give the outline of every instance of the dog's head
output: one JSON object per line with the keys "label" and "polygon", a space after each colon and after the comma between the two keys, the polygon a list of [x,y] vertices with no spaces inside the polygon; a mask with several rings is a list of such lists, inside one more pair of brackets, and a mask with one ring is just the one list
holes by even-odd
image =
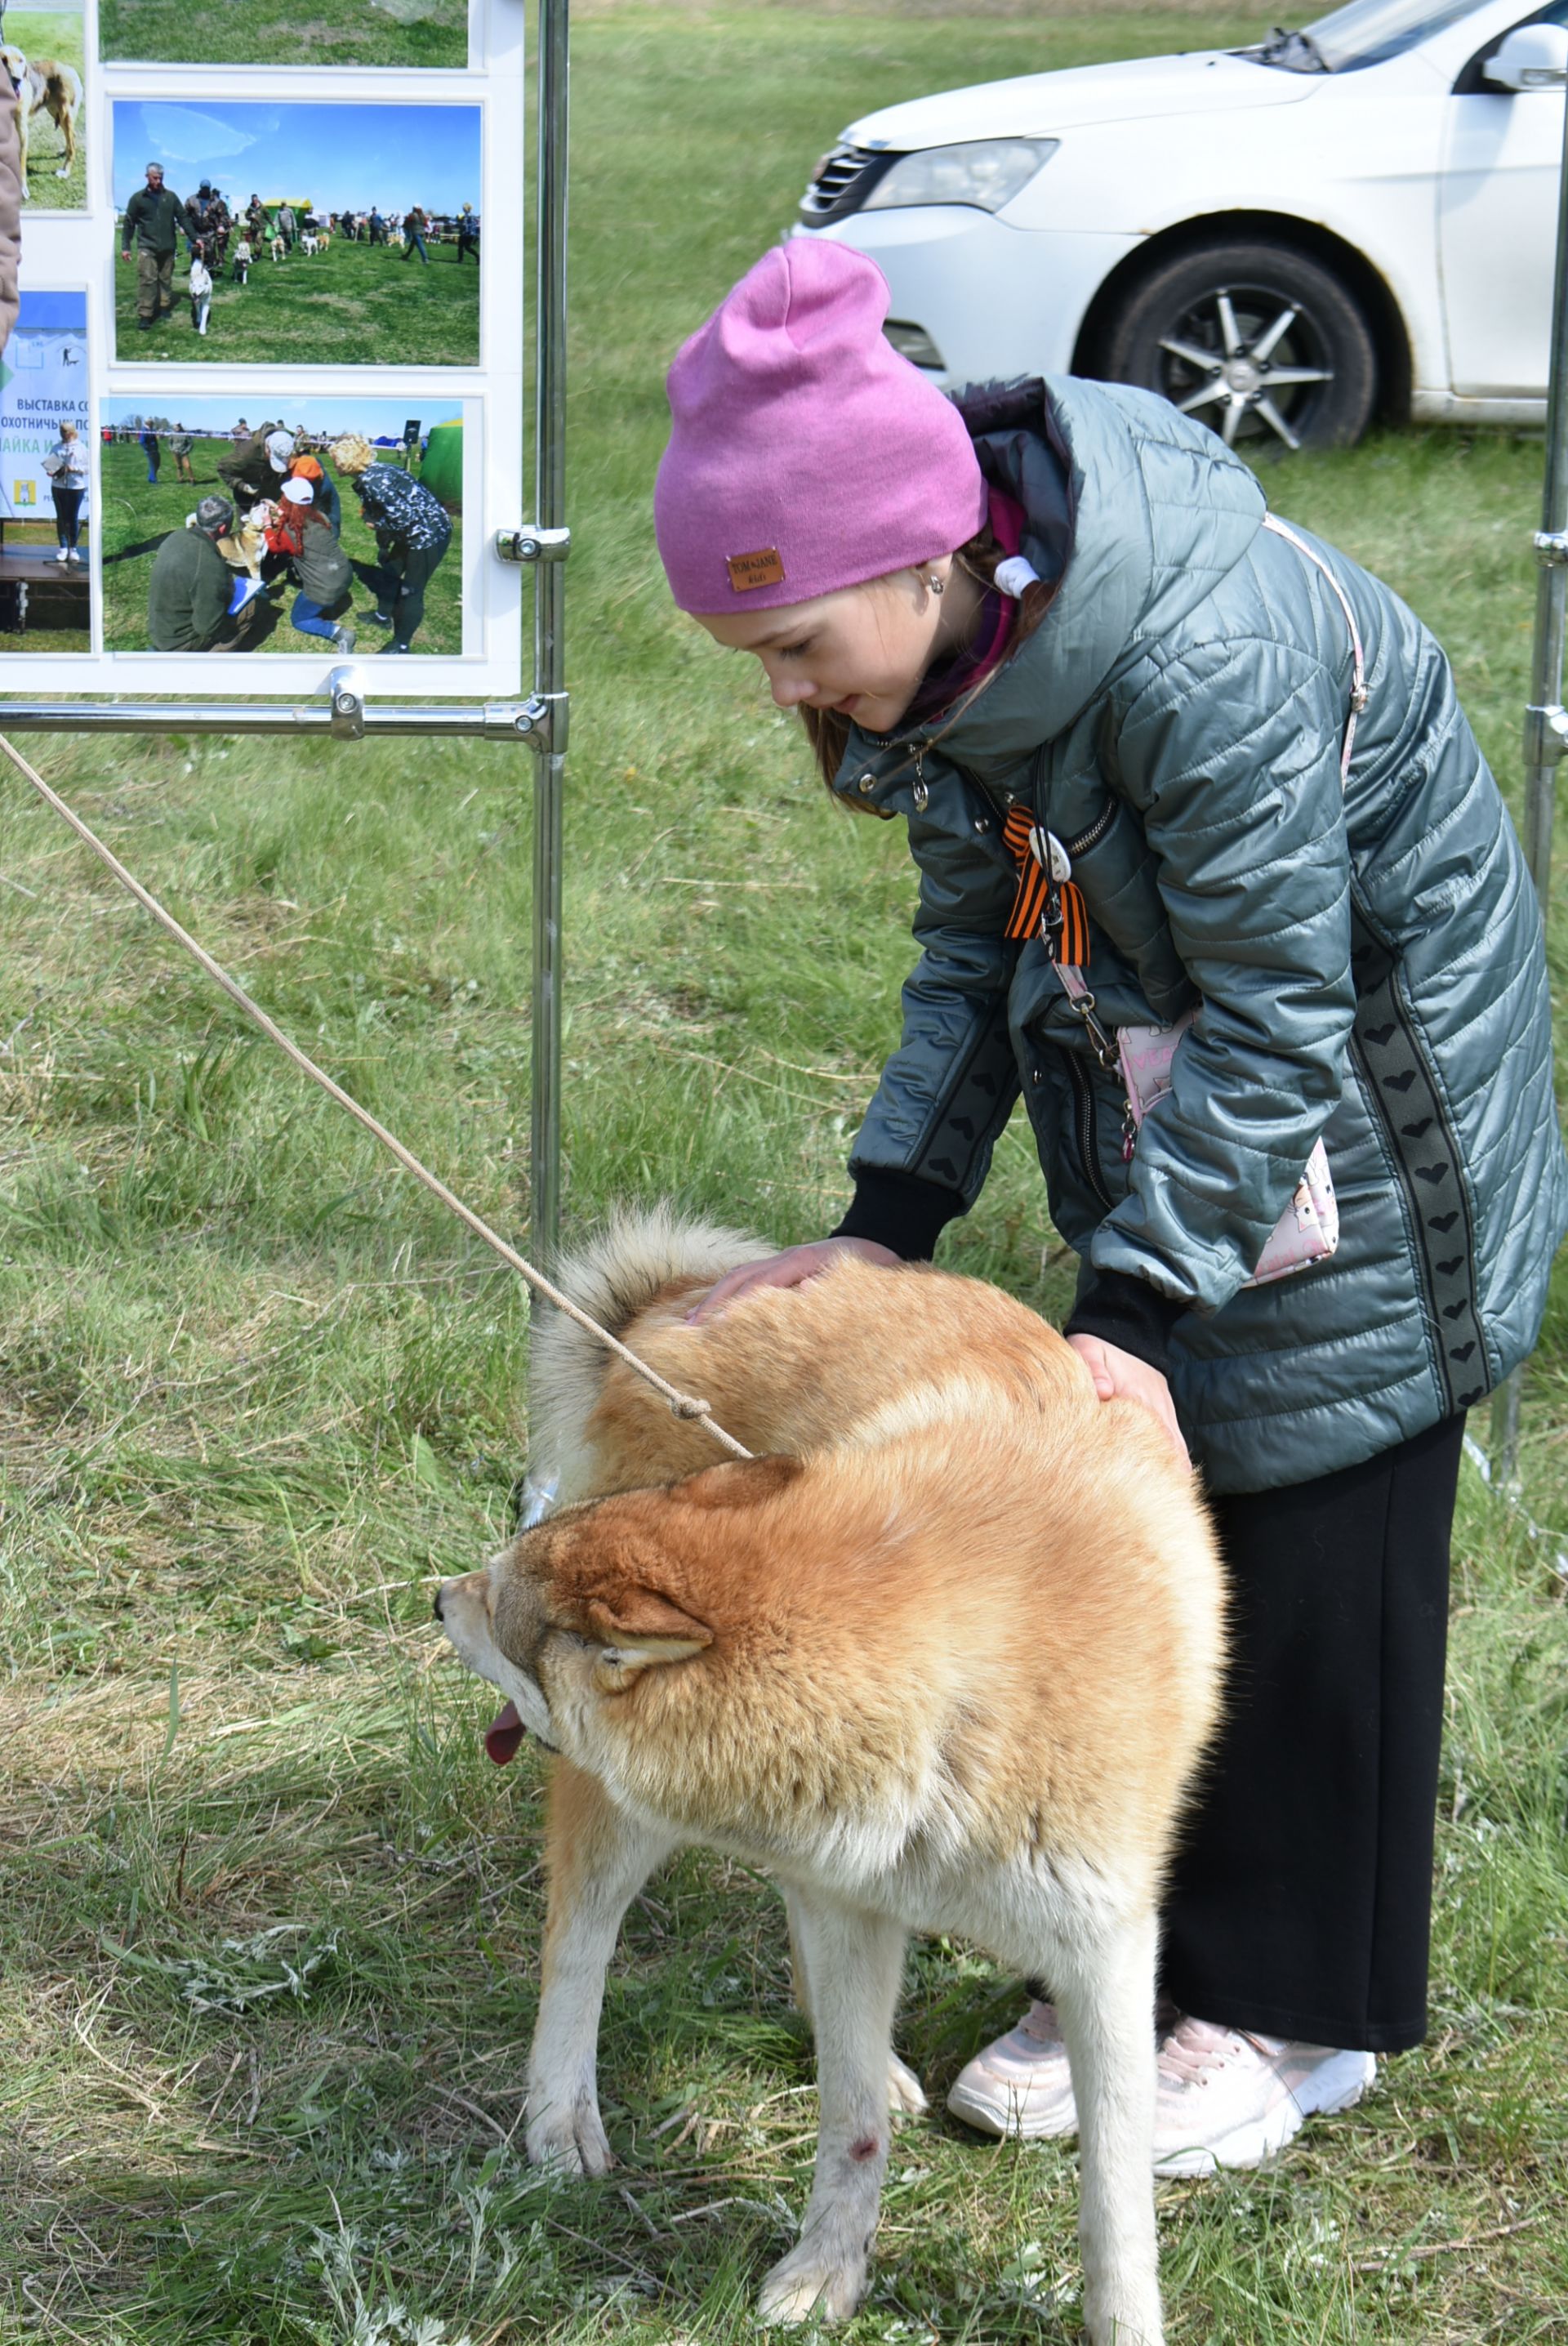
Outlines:
{"label": "dog's head", "polygon": [[0,66],[9,76],[14,90],[19,90],[29,71],[29,62],[25,55],[13,45],[0,45]]}
{"label": "dog's head", "polygon": [[508,1698],[485,1739],[490,1756],[500,1765],[512,1759],[527,1731],[546,1747],[592,1766],[605,1708],[623,1706],[649,1675],[700,1660],[723,1640],[728,1543],[719,1518],[767,1503],[802,1471],[797,1459],[777,1456],[706,1471],[667,1489],[639,1491],[568,1510],[521,1535],[480,1570],[443,1582],[435,1596],[435,1615],[463,1662]]}

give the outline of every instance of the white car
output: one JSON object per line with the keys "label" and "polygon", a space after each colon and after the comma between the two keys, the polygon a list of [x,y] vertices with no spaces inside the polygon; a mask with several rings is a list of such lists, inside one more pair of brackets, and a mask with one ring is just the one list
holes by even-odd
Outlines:
{"label": "white car", "polygon": [[1301,31],[1278,32],[1257,46],[1039,74],[949,92],[891,107],[853,123],[812,176],[797,230],[845,240],[877,261],[892,290],[889,338],[942,385],[1062,371],[1151,386],[1221,431],[1227,442],[1349,442],[1378,414],[1421,421],[1539,422],[1544,412],[1568,40],[1568,0],[1530,12],[1510,0],[1353,0]]}

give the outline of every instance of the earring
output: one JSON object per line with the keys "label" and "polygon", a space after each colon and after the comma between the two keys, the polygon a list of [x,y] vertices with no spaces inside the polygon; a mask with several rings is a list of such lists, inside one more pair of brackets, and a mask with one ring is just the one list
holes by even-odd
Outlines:
{"label": "earring", "polygon": [[944,591],[945,581],[934,573],[927,576],[925,583],[932,596],[940,597]]}

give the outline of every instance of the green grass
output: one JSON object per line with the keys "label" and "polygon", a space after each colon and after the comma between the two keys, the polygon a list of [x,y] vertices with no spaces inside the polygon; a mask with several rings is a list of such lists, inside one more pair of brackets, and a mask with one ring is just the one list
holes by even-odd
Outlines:
{"label": "green grass", "polygon": [[[58,177],[66,155],[63,135],[47,113],[41,109],[30,117],[26,210],[83,209],[87,202],[87,148],[90,131],[89,110],[84,104],[76,121],[76,153],[68,176]],[[84,17],[81,10],[37,12],[12,8],[5,16],[5,41],[34,59],[53,58],[73,66],[86,82]]]}
{"label": "green grass", "polygon": [[99,48],[106,60],[343,66],[347,66],[463,68],[469,63],[466,0],[331,0],[315,9],[266,0],[247,0],[242,9],[193,11],[178,0],[100,0]]}
{"label": "green grass", "polygon": [[332,239],[329,250],[308,258],[296,250],[276,264],[260,250],[243,287],[224,273],[215,284],[207,336],[199,336],[191,324],[188,291],[188,260],[182,244],[175,269],[175,307],[151,333],[137,330],[136,260],[115,259],[116,354],[124,361],[178,363],[182,369],[212,364],[473,364],[479,356],[479,270],[468,262],[457,268],[455,243],[432,245],[429,267],[392,248]]}
{"label": "green grass", "polygon": [[[102,451],[102,515],[105,645],[114,650],[147,650],[148,586],[158,546],[170,529],[181,528],[204,495],[228,493],[217,472],[218,444],[198,440],[192,453],[193,483],[180,483],[166,444],[158,484],[148,484],[145,457],[136,444],[117,443]],[[413,641],[414,651],[456,655],[462,652],[462,519],[454,515],[451,545],[426,588],[425,616]],[[374,535],[366,525],[350,483],[339,482],[342,508],[341,541],[355,566],[355,580],[348,608],[333,614],[358,627],[363,649],[375,650],[387,633],[365,623],[373,607],[377,565]],[[318,643],[292,630],[287,620],[295,588],[280,583],[272,595],[277,621],[255,648],[262,653],[299,653],[317,650]]]}
{"label": "green grass", "polygon": [[[603,2069],[608,2127],[625,2163],[606,2186],[555,2188],[524,2168],[516,2146],[542,1902],[535,1763],[489,1769],[477,1739],[492,1701],[448,1657],[427,1615],[432,1577],[473,1564],[501,1534],[524,1450],[525,1311],[513,1283],[247,1030],[18,785],[0,786],[0,2334],[135,2346],[742,2341],[750,2293],[803,2205],[813,2111],[809,2053],[787,2003],[780,1909],[767,1889],[717,1859],[684,1858],[634,1908],[607,1995]],[[1199,40],[1208,21],[1174,8],[1068,15],[995,6],[597,7],[575,45],[565,1197],[574,1229],[617,1197],[670,1193],[790,1240],[838,1218],[846,1145],[894,1027],[914,892],[898,828],[839,819],[751,673],[679,621],[656,573],[647,495],[666,423],[660,374],[676,343],[784,222],[813,156],[857,110],[946,82]],[[1172,2346],[1455,2346],[1559,2340],[1568,2282],[1564,2218],[1568,1610],[1553,1558],[1466,1469],[1461,1498],[1429,2046],[1388,2066],[1365,2106],[1308,2134],[1272,2171],[1159,2193]],[[504,1230],[527,1227],[530,784],[525,755],[473,744],[302,745],[172,738],[32,745],[52,779],[278,1016]],[[1515,802],[1533,595],[1539,439],[1418,433],[1278,470],[1276,501],[1382,570],[1451,645],[1468,706]],[[1072,2154],[988,2148],[936,2115],[899,2136],[861,2341],[1067,2343],[1077,2330]],[[1060,1311],[1072,1282],[1016,1125],[975,1214],[944,1240],[944,1259]],[[934,2093],[1016,2007],[1016,1987],[959,1945],[913,1953],[898,2037]],[[1534,1517],[1568,1534],[1568,1339],[1561,1288],[1528,1388],[1523,1492]]]}

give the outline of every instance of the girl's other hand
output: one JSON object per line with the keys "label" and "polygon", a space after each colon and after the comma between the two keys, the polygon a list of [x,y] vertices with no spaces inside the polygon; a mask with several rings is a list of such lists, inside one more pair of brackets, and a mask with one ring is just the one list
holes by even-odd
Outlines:
{"label": "girl's other hand", "polygon": [[795,1287],[819,1276],[844,1255],[854,1255],[882,1267],[901,1268],[901,1257],[876,1242],[855,1237],[835,1237],[790,1248],[759,1262],[745,1265],[725,1275],[685,1314],[688,1322],[699,1322],[716,1315],[738,1296],[758,1287]]}
{"label": "girl's other hand", "polygon": [[1100,1401],[1120,1398],[1135,1401],[1152,1411],[1168,1435],[1185,1465],[1191,1463],[1178,1423],[1166,1378],[1152,1365],[1101,1339],[1086,1334],[1073,1334],[1067,1341],[1089,1371]]}

